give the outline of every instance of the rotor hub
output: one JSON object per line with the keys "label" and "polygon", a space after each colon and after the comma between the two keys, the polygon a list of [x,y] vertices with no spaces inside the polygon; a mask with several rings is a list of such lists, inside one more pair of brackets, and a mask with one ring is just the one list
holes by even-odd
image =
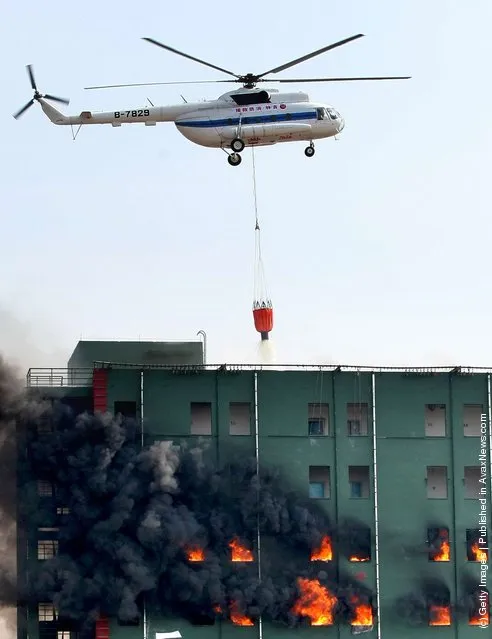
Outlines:
{"label": "rotor hub", "polygon": [[259,78],[257,75],[250,73],[247,74],[238,78],[238,82],[244,83],[243,84],[244,88],[246,88],[250,89],[254,88],[259,80]]}

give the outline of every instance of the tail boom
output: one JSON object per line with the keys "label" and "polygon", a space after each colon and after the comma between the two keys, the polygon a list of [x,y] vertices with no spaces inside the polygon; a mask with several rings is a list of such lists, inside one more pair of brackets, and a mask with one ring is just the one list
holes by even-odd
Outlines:
{"label": "tail boom", "polygon": [[52,123],[59,125],[106,124],[110,124],[113,126],[120,126],[123,124],[131,124],[141,122],[148,125],[152,125],[158,122],[173,122],[180,116],[192,111],[196,111],[204,108],[204,103],[196,104],[188,103],[175,106],[141,108],[108,112],[98,112],[84,111],[76,116],[68,116],[63,114],[43,99],[39,99],[43,111]]}

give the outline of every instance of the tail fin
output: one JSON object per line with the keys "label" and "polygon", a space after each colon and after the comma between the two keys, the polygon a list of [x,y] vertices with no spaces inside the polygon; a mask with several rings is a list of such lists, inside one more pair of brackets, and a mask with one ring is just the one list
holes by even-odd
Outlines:
{"label": "tail fin", "polygon": [[55,108],[50,104],[43,99],[39,99],[42,109],[49,119],[53,123],[58,125],[69,124],[69,118]]}

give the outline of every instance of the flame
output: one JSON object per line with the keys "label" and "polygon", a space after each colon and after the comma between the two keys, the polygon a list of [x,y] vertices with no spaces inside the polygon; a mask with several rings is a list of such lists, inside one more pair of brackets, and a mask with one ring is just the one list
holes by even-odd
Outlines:
{"label": "flame", "polygon": [[441,547],[438,553],[434,556],[432,560],[438,562],[445,562],[450,561],[450,545],[447,540],[443,540]]}
{"label": "flame", "polygon": [[451,612],[449,606],[440,606],[430,605],[430,617],[429,626],[451,626]]}
{"label": "flame", "polygon": [[355,609],[355,613],[356,617],[351,623],[352,626],[373,626],[373,612],[372,608],[370,604],[359,604]]}
{"label": "flame", "polygon": [[479,548],[478,543],[474,543],[471,547],[471,551],[474,557],[474,561],[481,562],[485,562],[485,564],[488,560],[488,552]]}
{"label": "flame", "polygon": [[213,607],[214,612],[219,614],[222,613],[222,609],[220,605],[219,606],[218,604]]}
{"label": "flame", "polygon": [[232,602],[231,607],[231,611],[230,613],[231,619],[234,625],[245,626],[254,626],[254,622],[250,619],[240,613],[238,609],[237,602]]}
{"label": "flame", "polygon": [[317,580],[311,580],[304,578],[298,578],[298,584],[301,591],[301,596],[292,609],[292,613],[302,616],[310,618],[312,626],[325,626],[333,624],[333,610],[337,602],[337,598],[332,594]]}
{"label": "flame", "polygon": [[450,561],[450,547],[447,530],[443,529],[440,529],[439,534],[441,541],[441,545],[439,551],[432,557],[432,561],[441,562],[446,562]]}
{"label": "flame", "polygon": [[331,561],[333,557],[331,542],[330,538],[328,536],[324,536],[321,541],[320,547],[313,551],[311,555],[311,561]]}
{"label": "flame", "polygon": [[248,549],[240,545],[239,540],[235,539],[229,543],[229,546],[232,550],[232,562],[250,562],[254,561],[252,552]]}
{"label": "flame", "polygon": [[369,557],[358,557],[354,555],[353,555],[349,557],[349,561],[352,562],[367,562],[369,561]]}
{"label": "flame", "polygon": [[205,554],[203,549],[199,548],[191,548],[187,550],[187,557],[190,562],[201,562],[205,560]]}

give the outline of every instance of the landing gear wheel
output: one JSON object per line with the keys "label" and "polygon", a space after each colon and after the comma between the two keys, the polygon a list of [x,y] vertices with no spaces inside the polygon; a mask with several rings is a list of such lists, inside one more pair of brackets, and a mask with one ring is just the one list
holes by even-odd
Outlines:
{"label": "landing gear wheel", "polygon": [[242,159],[240,155],[238,153],[234,153],[228,156],[228,161],[231,166],[237,166],[241,163]]}
{"label": "landing gear wheel", "polygon": [[239,153],[243,151],[245,144],[240,138],[236,138],[232,140],[231,144],[231,148],[235,153]]}
{"label": "landing gear wheel", "polygon": [[315,150],[314,145],[309,145],[311,146],[306,147],[305,151],[305,155],[308,157],[310,157],[314,156],[315,152]]}

